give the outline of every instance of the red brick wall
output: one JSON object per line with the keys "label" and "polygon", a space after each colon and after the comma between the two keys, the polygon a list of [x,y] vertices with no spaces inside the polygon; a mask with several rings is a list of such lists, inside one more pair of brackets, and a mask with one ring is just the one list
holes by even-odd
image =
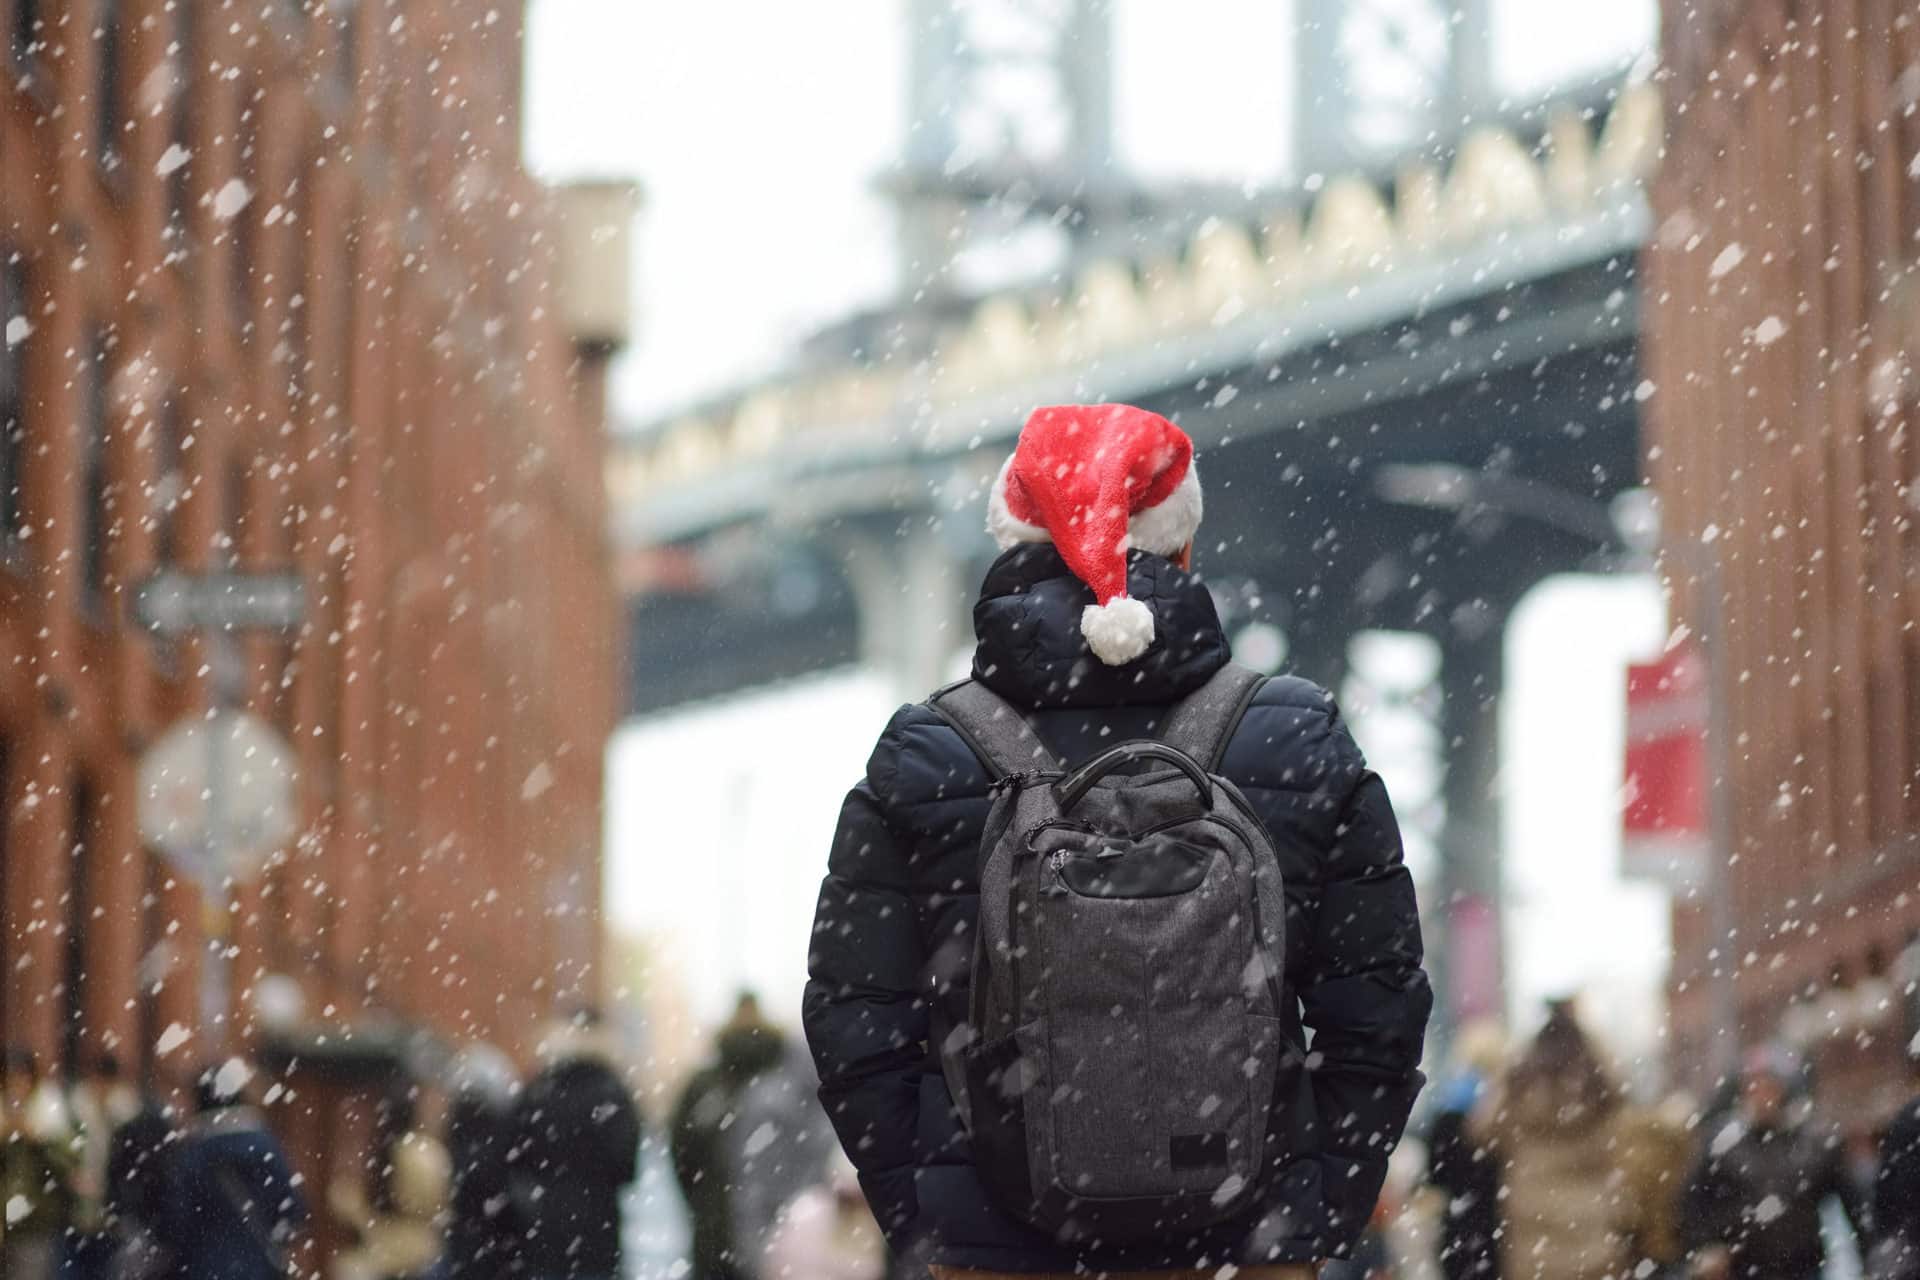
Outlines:
{"label": "red brick wall", "polygon": [[[82,1043],[139,1062],[162,1027],[194,1021],[203,918],[197,893],[141,848],[134,829],[133,762],[168,723],[205,705],[198,643],[162,647],[124,623],[127,593],[158,561],[169,402],[180,434],[177,561],[189,569],[223,561],[223,530],[243,567],[299,566],[308,586],[311,619],[294,639],[249,639],[247,701],[297,745],[306,822],[303,838],[238,898],[234,971],[237,1012],[254,977],[273,971],[301,979],[312,1010],[345,1022],[379,1011],[426,1023],[453,1040],[480,1035],[524,1055],[543,1017],[594,992],[598,932],[601,755],[614,707],[615,618],[603,532],[598,366],[577,364],[551,291],[553,238],[544,192],[518,167],[518,7],[467,0],[387,6],[120,0],[114,166],[95,152],[104,0],[40,0],[48,38],[38,56],[0,72],[0,257],[18,253],[31,279],[30,336],[20,347],[27,405],[23,501],[31,535],[7,546],[0,579],[0,1027],[57,1066],[68,1038],[63,978],[69,920],[85,922]],[[105,440],[110,525],[102,600],[83,601],[85,353],[93,332],[108,340]],[[156,171],[179,122],[187,148],[185,229],[168,234],[170,180]],[[165,939],[176,961],[156,990],[138,987],[135,965]],[[231,222],[218,217],[213,196],[238,177],[254,196]],[[75,861],[75,796],[88,795],[94,816],[88,855]],[[313,1154],[331,1141],[333,1116],[297,1118]],[[167,48],[179,40],[193,51],[174,91]],[[185,1070],[199,1061],[191,1045],[160,1065]]]}
{"label": "red brick wall", "polygon": [[1663,496],[1672,535],[1697,538],[1712,529],[1725,580],[1734,744],[1736,939],[1713,939],[1697,902],[1678,909],[1675,1008],[1679,1061],[1685,1066],[1707,1033],[1706,950],[1718,945],[1736,960],[1749,1037],[1765,1035],[1787,1000],[1839,966],[1859,968],[1873,949],[1894,950],[1920,922],[1920,550],[1916,382],[1901,363],[1920,357],[1920,328],[1901,321],[1898,300],[1920,251],[1920,117],[1909,102],[1920,79],[1920,15],[1897,0],[1751,0],[1743,4],[1672,6],[1668,26],[1670,151],[1654,194],[1657,230],[1645,262],[1646,362],[1657,391],[1649,403],[1645,470]]}

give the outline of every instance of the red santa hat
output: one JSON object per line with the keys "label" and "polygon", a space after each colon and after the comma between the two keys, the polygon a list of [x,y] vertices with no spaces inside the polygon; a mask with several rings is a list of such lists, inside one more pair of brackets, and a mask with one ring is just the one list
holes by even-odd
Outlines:
{"label": "red santa hat", "polygon": [[1084,610],[1080,626],[1095,656],[1109,665],[1122,665],[1143,655],[1154,638],[1154,619],[1147,605],[1126,595],[1127,552],[1135,549],[1166,556],[1176,555],[1192,541],[1203,513],[1191,439],[1164,417],[1129,405],[1105,404],[1040,407],[1031,414],[989,497],[988,529],[1003,549],[1027,542],[1053,542],[1070,569],[1093,590],[1097,602]]}

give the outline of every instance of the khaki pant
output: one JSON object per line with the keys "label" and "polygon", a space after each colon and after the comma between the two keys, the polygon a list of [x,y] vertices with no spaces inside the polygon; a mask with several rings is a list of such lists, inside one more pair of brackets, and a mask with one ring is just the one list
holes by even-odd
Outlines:
{"label": "khaki pant", "polygon": [[[1090,1280],[1090,1276],[1071,1273],[1011,1273],[932,1265],[930,1269],[936,1280]],[[1285,1265],[1262,1265],[1237,1268],[1232,1274],[1232,1280],[1313,1280],[1317,1269],[1306,1265],[1289,1264]],[[1123,1280],[1216,1280],[1223,1268],[1213,1267],[1204,1269],[1166,1269],[1093,1274],[1110,1274]]]}

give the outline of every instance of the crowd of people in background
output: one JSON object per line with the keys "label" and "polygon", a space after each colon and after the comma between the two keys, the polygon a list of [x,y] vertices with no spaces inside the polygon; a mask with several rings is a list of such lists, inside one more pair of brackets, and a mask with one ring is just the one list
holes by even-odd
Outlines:
{"label": "crowd of people in background", "polygon": [[[1384,1256],[1371,1275],[1420,1272],[1419,1255],[1430,1255],[1446,1280],[1598,1280],[1602,1277],[1694,1277],[1698,1280],[1811,1280],[1829,1273],[1833,1246],[1849,1250],[1852,1271],[1871,1280],[1920,1280],[1920,1023],[1906,1024],[1890,986],[1878,1033],[1893,1037],[1887,1077],[1869,1090],[1852,1083],[1844,1109],[1823,1101],[1806,1043],[1774,1038],[1747,1050],[1736,1072],[1704,1100],[1677,1094],[1652,1104],[1635,1100],[1567,1003],[1556,1003],[1529,1044],[1510,1057],[1492,1026],[1469,1027],[1459,1038],[1450,1072],[1437,1084],[1424,1134],[1425,1170],[1402,1194],[1397,1267]],[[1873,1037],[1849,1026],[1848,1049],[1873,1046]]]}
{"label": "crowd of people in background", "polygon": [[[127,1081],[115,1057],[103,1054],[71,1082],[49,1078],[25,1049],[6,1050],[0,1119],[0,1278],[25,1280],[606,1280],[629,1274],[623,1251],[623,1197],[640,1172],[642,1116],[595,1016],[585,1015],[548,1035],[537,1072],[522,1081],[507,1056],[482,1044],[467,1048],[431,1081],[401,1075],[378,1086],[369,1102],[372,1136],[367,1158],[335,1176],[318,1196],[299,1178],[259,1104],[284,1094],[236,1057],[197,1075],[190,1107],[171,1107]],[[811,1063],[747,995],[716,1035],[711,1060],[691,1074],[667,1120],[665,1142],[692,1228],[690,1273],[694,1280],[883,1280],[889,1266],[885,1244],[817,1101]],[[312,1244],[324,1230],[338,1245],[323,1266]]]}
{"label": "crowd of people in background", "polygon": [[[142,1095],[107,1054],[66,1085],[43,1075],[30,1052],[7,1049],[0,1091],[0,1271],[9,1280],[257,1280],[321,1274],[305,1248],[324,1210],[344,1244],[323,1274],[343,1280],[601,1280],[623,1275],[621,1196],[638,1175],[642,1118],[591,1017],[549,1037],[538,1072],[522,1082],[505,1056],[480,1045],[461,1054],[434,1087],[398,1080],[373,1103],[373,1153],[361,1169],[336,1178],[315,1207],[257,1105],[261,1081],[237,1058],[199,1074],[189,1115]],[[1403,1161],[1424,1166],[1393,1184],[1355,1258],[1328,1266],[1330,1280],[1598,1280],[1602,1277],[1809,1280],[1826,1272],[1836,1231],[1846,1234],[1866,1280],[1920,1280],[1920,1034],[1907,1037],[1900,984],[1887,987],[1905,1074],[1879,1090],[1870,1126],[1838,1124],[1820,1105],[1805,1033],[1754,1046],[1714,1097],[1638,1101],[1566,1002],[1551,1006],[1543,1025],[1515,1052],[1491,1023],[1462,1028]],[[885,1241],[817,1103],[810,1062],[747,995],[715,1035],[710,1059],[690,1075],[666,1120],[664,1140],[691,1228],[689,1280],[886,1280],[890,1267]],[[1872,1039],[1850,1023],[1840,1028],[1856,1045]]]}
{"label": "crowd of people in background", "polygon": [[[280,1094],[239,1057],[208,1067],[194,1081],[191,1113],[146,1096],[123,1079],[116,1059],[102,1055],[77,1080],[63,1084],[42,1074],[31,1052],[8,1049],[0,1101],[0,1273],[7,1280],[277,1280],[324,1275],[340,1280],[609,1280],[622,1275],[620,1195],[636,1175],[642,1123],[626,1083],[599,1041],[596,1017],[582,1016],[548,1039],[538,1073],[520,1083],[504,1056],[481,1048],[458,1056],[445,1080],[392,1079],[373,1104],[374,1147],[368,1160],[333,1179],[317,1207],[255,1099]],[[316,1213],[325,1208],[326,1228],[344,1245],[325,1268],[315,1264]],[[421,1104],[432,1097],[441,1122],[428,1124]]]}

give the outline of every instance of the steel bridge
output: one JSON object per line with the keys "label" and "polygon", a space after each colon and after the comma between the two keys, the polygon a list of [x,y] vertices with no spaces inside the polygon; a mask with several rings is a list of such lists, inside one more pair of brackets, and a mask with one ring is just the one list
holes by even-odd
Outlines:
{"label": "steel bridge", "polygon": [[[903,268],[915,298],[822,335],[799,371],[625,437],[609,473],[632,623],[630,711],[639,714],[847,663],[881,665],[911,699],[948,676],[972,641],[968,609],[993,549],[983,529],[985,488],[1035,404],[1126,399],[1173,417],[1196,438],[1209,503],[1198,558],[1232,634],[1258,622],[1284,634],[1287,666],[1337,687],[1353,635],[1376,628],[1429,634],[1441,650],[1439,729],[1446,748],[1440,937],[1459,921],[1442,992],[1454,1017],[1487,1011],[1498,998],[1498,931],[1468,943],[1466,916],[1499,899],[1498,819],[1493,797],[1504,619],[1540,579],[1590,563],[1591,541],[1486,508],[1435,510],[1382,481],[1408,464],[1442,463],[1605,500],[1638,483],[1637,252],[1650,232],[1642,185],[1659,158],[1663,124],[1656,90],[1620,82],[1579,88],[1518,110],[1486,110],[1441,141],[1370,155],[1341,127],[1314,132],[1312,155],[1350,164],[1269,199],[1222,192],[1116,193],[1080,176],[1102,172],[1104,112],[1082,108],[1051,159],[1002,151],[956,166],[954,137],[924,139],[895,182],[903,203]],[[971,294],[956,283],[968,244],[1033,214],[1070,229],[1061,271],[1047,281]],[[1080,59],[1103,50],[1085,5],[1060,0],[1061,47]],[[1105,83],[1097,69],[1065,67],[1060,76],[1079,103]],[[972,69],[923,67],[915,81],[956,92]],[[1346,91],[1306,76],[1302,93],[1323,102]],[[948,32],[918,51],[924,60],[957,46]]]}

